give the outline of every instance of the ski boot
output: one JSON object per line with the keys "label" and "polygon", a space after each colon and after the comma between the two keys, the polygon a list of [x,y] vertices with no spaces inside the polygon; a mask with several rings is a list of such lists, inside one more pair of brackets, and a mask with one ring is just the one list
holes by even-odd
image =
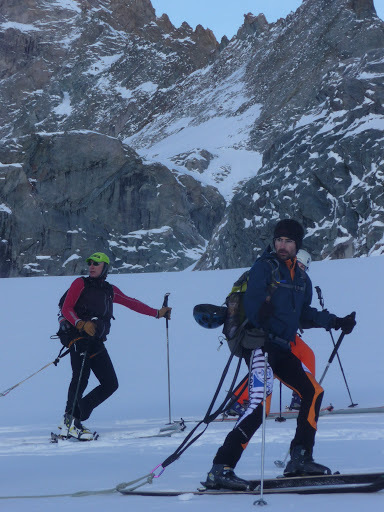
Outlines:
{"label": "ski boot", "polygon": [[233,468],[223,464],[213,464],[212,468],[208,474],[206,482],[200,482],[208,489],[229,489],[239,491],[243,491],[250,490],[250,483],[246,480],[239,478],[234,472]]}
{"label": "ski boot", "polygon": [[248,401],[244,401],[243,403],[237,402],[235,402],[232,406],[227,412],[228,416],[242,416],[246,410],[248,406]]}
{"label": "ski boot", "polygon": [[63,417],[63,421],[58,427],[61,431],[61,435],[75,438],[84,441],[94,440],[95,438],[94,434],[87,428],[81,424],[80,420],[73,417],[69,414],[65,413]]}
{"label": "ski boot", "polygon": [[301,403],[301,399],[299,395],[297,393],[293,392],[292,394],[292,398],[291,403],[288,408],[290,410],[300,410]]}
{"label": "ski boot", "polygon": [[315,462],[312,456],[312,452],[301,445],[291,447],[291,458],[289,462],[288,462],[284,471],[284,476],[287,477],[295,476],[328,475],[332,475],[331,470],[327,467],[321,464]]}

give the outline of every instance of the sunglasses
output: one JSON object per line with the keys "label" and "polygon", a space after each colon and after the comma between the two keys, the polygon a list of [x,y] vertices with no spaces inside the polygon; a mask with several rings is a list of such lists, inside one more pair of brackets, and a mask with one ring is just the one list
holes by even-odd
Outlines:
{"label": "sunglasses", "polygon": [[94,265],[92,266],[98,266],[99,264],[100,263],[92,260],[90,260],[87,262],[88,266]]}

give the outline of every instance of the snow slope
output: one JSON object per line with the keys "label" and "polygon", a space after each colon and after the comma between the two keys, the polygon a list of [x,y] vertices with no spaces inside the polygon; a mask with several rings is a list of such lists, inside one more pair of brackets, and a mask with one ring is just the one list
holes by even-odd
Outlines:
{"label": "snow slope", "polygon": [[[0,511],[11,511],[105,511],[142,510],[171,511],[251,510],[254,498],[249,496],[237,497],[130,498],[111,491],[116,485],[148,474],[177,448],[194,424],[206,411],[228,357],[228,349],[224,346],[217,352],[220,330],[206,330],[197,325],[192,318],[192,307],[198,303],[221,303],[241,269],[223,271],[120,275],[112,275],[109,279],[128,294],[156,307],[160,307],[165,292],[169,292],[173,313],[169,329],[172,420],[183,417],[187,421],[187,430],[170,438],[147,438],[168,422],[166,335],[164,322],[140,315],[117,306],[108,347],[119,378],[120,389],[96,410],[86,425],[100,433],[100,439],[93,443],[68,443],[49,444],[49,433],[55,429],[63,411],[70,372],[68,358],[63,359],[56,368],[52,364],[0,399],[0,457],[2,472],[0,483]],[[384,256],[370,258],[315,262],[310,271],[313,284],[322,287],[326,308],[342,316],[357,311],[357,328],[342,342],[340,355],[354,402],[364,407],[384,404],[384,386],[382,376],[384,353],[380,322],[382,306]],[[2,324],[0,372],[0,393],[54,360],[59,350],[58,342],[48,339],[56,330],[56,303],[73,278],[68,277],[40,278],[2,280],[1,300]],[[326,416],[320,419],[314,458],[334,469],[347,472],[384,470],[384,414]],[[227,423],[214,423],[187,452],[147,489],[195,489],[210,467],[213,456],[232,426]],[[310,508],[312,512],[344,510],[380,510],[383,505],[383,492],[376,495],[324,496],[266,496],[270,510],[304,510]],[[281,424],[270,420],[267,425],[266,476],[272,477],[282,473],[272,462],[284,458],[295,427],[294,419]],[[331,403],[336,407],[347,407],[350,402],[336,359],[324,380],[325,394],[323,405]],[[246,478],[257,478],[260,473],[260,433],[256,433],[237,467],[237,473]],[[311,330],[304,338],[316,351],[318,377],[322,372],[333,348],[329,334],[322,330]],[[106,494],[87,494],[82,497],[70,497],[75,492],[109,490]],[[278,410],[279,394],[276,382],[272,410]],[[290,390],[284,390],[282,404],[288,404],[290,397]],[[25,498],[19,496],[41,496],[69,494],[69,496]],[[313,297],[313,305],[318,306],[317,297]]]}

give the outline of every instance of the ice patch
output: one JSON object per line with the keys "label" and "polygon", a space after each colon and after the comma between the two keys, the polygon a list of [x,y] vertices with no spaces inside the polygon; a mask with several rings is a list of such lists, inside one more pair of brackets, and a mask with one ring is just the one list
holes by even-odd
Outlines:
{"label": "ice patch", "polygon": [[80,255],[74,254],[72,255],[68,258],[67,259],[62,265],[62,267],[65,267],[69,262],[77,259],[81,259]]}
{"label": "ice patch", "polygon": [[3,203],[4,204],[0,204],[0,212],[4,212],[8,214],[12,214],[12,210],[7,206]]}
{"label": "ice patch", "polygon": [[72,111],[70,97],[68,92],[63,92],[63,99],[61,103],[53,109],[53,111],[56,115],[61,116],[68,116],[70,115]]}
{"label": "ice patch", "polygon": [[31,24],[27,24],[15,22],[5,22],[0,24],[0,28],[3,30],[11,29],[11,28],[24,32],[38,31],[41,30],[37,27]]}
{"label": "ice patch", "polygon": [[75,0],[51,0],[51,4],[62,7],[64,9],[65,9],[71,10],[78,13],[81,13],[81,9],[78,2]]}
{"label": "ice patch", "polygon": [[113,55],[100,57],[99,58],[96,62],[91,65],[89,69],[84,73],[86,74],[95,75],[93,76],[98,75],[102,73],[108,69],[124,55],[123,53]]}

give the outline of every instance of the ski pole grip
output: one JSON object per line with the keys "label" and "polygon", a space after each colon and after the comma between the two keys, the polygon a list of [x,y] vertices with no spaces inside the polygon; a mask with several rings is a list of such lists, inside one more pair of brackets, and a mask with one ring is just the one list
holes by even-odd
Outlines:
{"label": "ski pole grip", "polygon": [[319,286],[315,286],[316,291],[318,296],[318,298],[320,305],[324,311],[324,300],[322,294],[321,288]]}
{"label": "ski pole grip", "polygon": [[[164,296],[164,298],[162,307],[168,307],[168,298],[170,294],[171,293],[166,293]],[[168,322],[169,316],[169,312],[167,312],[167,315],[166,313],[165,317]]]}

